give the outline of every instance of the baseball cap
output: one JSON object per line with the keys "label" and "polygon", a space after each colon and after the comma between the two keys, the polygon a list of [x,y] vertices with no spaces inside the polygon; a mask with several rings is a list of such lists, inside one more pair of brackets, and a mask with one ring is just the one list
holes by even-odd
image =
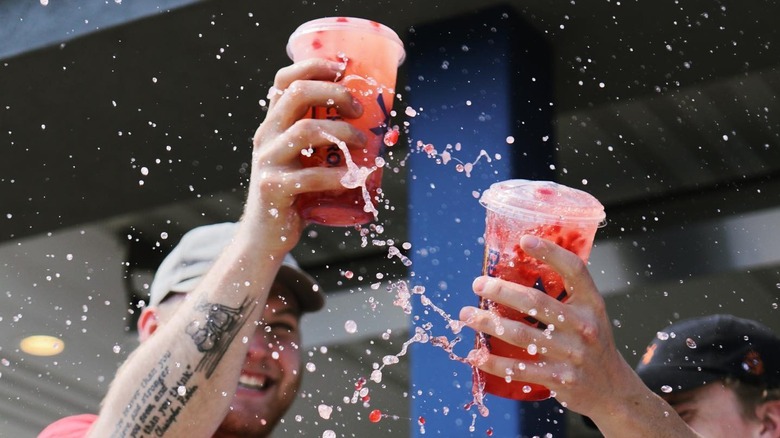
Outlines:
{"label": "baseball cap", "polygon": [[[216,259],[234,236],[238,224],[231,222],[201,226],[188,231],[158,267],[150,287],[149,306],[158,305],[171,293],[188,293],[195,289],[200,280],[208,271]],[[324,299],[315,280],[303,271],[291,255],[287,253],[274,281],[282,282],[295,295],[303,312],[314,312],[324,307]]]}
{"label": "baseball cap", "polygon": [[694,389],[712,382],[730,378],[746,383],[771,388],[780,387],[780,338],[767,327],[757,322],[731,315],[719,314],[679,321],[661,330],[649,345],[636,368],[636,372],[649,388],[659,394]]}

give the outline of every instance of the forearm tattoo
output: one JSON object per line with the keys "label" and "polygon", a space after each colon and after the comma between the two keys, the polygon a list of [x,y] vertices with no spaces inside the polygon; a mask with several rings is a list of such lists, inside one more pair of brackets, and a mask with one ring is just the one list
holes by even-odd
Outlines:
{"label": "forearm tattoo", "polygon": [[171,363],[172,352],[166,352],[152,368],[147,376],[142,379],[122,413],[121,419],[114,429],[113,437],[130,437],[163,436],[175,421],[184,407],[198,390],[198,385],[188,383],[196,372],[204,372],[207,379],[211,377],[215,369],[238,333],[251,315],[257,304],[247,299],[240,306],[235,308],[219,304],[201,303],[195,308],[202,311],[202,319],[194,321],[184,330],[193,339],[199,352],[203,353],[203,357],[193,370],[191,365],[179,363]]}
{"label": "forearm tattoo", "polygon": [[[147,376],[142,379],[122,413],[122,418],[115,428],[112,437],[137,437],[162,436],[177,419],[181,411],[198,389],[198,385],[188,384],[193,375],[191,366],[172,365],[170,361],[171,353],[167,352],[152,368]],[[179,377],[171,377],[171,373],[176,373]]]}
{"label": "forearm tattoo", "polygon": [[247,310],[248,298],[241,305],[235,308],[219,304],[205,303],[200,304],[197,308],[205,312],[205,320],[191,322],[186,329],[186,333],[191,336],[200,352],[205,353],[195,370],[199,371],[205,370],[206,377],[209,378],[237,334],[250,316],[256,305],[256,302]]}

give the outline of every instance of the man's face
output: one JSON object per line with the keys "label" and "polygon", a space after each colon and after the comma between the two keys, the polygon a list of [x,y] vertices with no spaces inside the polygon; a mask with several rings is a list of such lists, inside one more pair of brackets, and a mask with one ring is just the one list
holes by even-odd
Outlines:
{"label": "man's face", "polygon": [[678,394],[673,393],[664,397],[687,424],[694,430],[705,438],[758,437],[762,425],[755,419],[746,419],[742,413],[742,409],[734,392],[720,382],[708,384],[696,389],[682,392]]}
{"label": "man's face", "polygon": [[230,436],[262,437],[268,435],[293,402],[301,381],[300,333],[299,326],[300,314],[299,305],[293,294],[281,285],[275,283],[270,294],[259,324],[252,339],[248,340],[249,348],[241,373],[237,390],[227,415],[215,437]]}

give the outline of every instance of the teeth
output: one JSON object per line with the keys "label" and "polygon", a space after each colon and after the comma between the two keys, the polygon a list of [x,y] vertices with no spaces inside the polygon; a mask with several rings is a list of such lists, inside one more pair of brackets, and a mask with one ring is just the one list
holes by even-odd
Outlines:
{"label": "teeth", "polygon": [[254,389],[264,389],[268,383],[266,376],[253,376],[241,375],[239,379],[239,383],[243,386],[248,387]]}

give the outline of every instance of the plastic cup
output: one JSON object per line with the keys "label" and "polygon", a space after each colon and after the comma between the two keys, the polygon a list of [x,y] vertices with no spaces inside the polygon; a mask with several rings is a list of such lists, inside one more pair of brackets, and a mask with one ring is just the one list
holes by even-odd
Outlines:
{"label": "plastic cup", "polygon": [[[298,195],[297,206],[300,213],[306,221],[333,226],[349,226],[367,223],[373,220],[377,214],[376,205],[379,196],[384,163],[381,157],[385,146],[384,138],[389,129],[390,117],[394,96],[397,71],[405,56],[403,44],[395,32],[382,24],[365,19],[349,17],[326,17],[304,23],[290,36],[287,48],[288,55],[295,62],[311,58],[322,58],[345,62],[346,69],[340,81],[363,106],[364,112],[359,119],[345,119],[361,130],[370,139],[363,150],[347,150],[335,141],[330,147],[317,147],[310,156],[301,155],[301,165],[308,167],[320,166],[325,167],[348,166],[348,174],[341,182],[349,190],[343,191],[327,191]],[[315,107],[310,110],[309,117],[316,118],[341,119],[333,107]]]}
{"label": "plastic cup", "polygon": [[[480,203],[486,207],[486,223],[483,274],[536,288],[561,301],[567,300],[568,294],[561,278],[549,265],[524,253],[519,245],[522,235],[529,234],[551,240],[566,249],[576,254],[584,261],[588,259],[596,231],[605,219],[604,207],[597,199],[588,193],[549,181],[533,181],[516,179],[495,183],[481,195]],[[506,377],[485,373],[475,368],[473,378],[475,394],[489,393],[506,398],[527,401],[543,400],[550,397],[550,390],[543,386],[520,381],[507,381]],[[526,349],[511,345],[495,337],[479,332],[476,342],[478,348],[485,345],[494,355],[525,360],[543,360],[543,353],[530,354]],[[503,317],[544,328],[543,324],[531,316],[482,298],[479,306]]]}

